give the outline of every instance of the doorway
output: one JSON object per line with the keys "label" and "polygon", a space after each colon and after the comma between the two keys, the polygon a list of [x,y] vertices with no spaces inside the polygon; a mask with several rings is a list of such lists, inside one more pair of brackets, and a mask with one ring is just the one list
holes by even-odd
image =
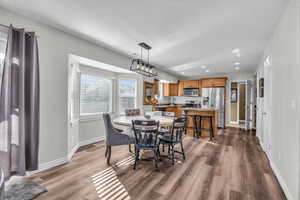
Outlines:
{"label": "doorway", "polygon": [[230,85],[231,86],[230,103],[230,126],[233,127],[244,129],[248,129],[247,122],[249,120],[247,116],[248,116],[248,112],[247,105],[249,102],[247,101],[247,97],[248,91],[247,93],[248,85],[248,81],[232,81]]}

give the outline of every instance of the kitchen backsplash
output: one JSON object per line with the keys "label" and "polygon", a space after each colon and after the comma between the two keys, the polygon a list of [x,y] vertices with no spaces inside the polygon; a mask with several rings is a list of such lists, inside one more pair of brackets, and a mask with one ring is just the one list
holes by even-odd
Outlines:
{"label": "kitchen backsplash", "polygon": [[174,102],[172,103],[180,104],[184,104],[188,102],[186,101],[195,101],[195,103],[198,103],[202,101],[202,97],[172,97],[174,98]]}

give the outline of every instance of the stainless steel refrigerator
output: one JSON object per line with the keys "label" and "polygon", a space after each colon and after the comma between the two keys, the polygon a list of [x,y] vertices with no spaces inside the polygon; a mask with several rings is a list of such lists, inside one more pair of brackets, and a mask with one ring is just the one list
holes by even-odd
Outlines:
{"label": "stainless steel refrigerator", "polygon": [[218,123],[219,123],[218,126],[220,128],[225,128],[225,88],[203,88],[202,91],[202,107],[205,108],[211,108],[218,109],[218,118],[219,116]]}

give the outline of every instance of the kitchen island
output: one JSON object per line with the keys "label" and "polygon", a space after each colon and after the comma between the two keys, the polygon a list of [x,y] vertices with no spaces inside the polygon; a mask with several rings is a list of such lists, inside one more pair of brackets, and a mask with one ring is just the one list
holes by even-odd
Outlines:
{"label": "kitchen island", "polygon": [[[217,109],[207,108],[187,107],[189,108],[182,108],[182,110],[185,114],[189,115],[212,116],[213,124],[213,130],[215,135],[216,135],[218,128],[218,111]],[[187,134],[192,135],[194,135],[194,131],[191,127],[195,126],[192,118],[190,116],[187,121],[187,125],[188,129]],[[209,126],[209,120],[207,119],[202,119],[202,128],[208,128]],[[202,131],[202,136],[208,136],[210,135],[208,131]]]}

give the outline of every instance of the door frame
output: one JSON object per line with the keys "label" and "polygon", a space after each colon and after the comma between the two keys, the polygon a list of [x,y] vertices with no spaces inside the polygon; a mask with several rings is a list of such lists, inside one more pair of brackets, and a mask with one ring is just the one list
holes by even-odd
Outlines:
{"label": "door frame", "polygon": [[[229,83],[230,88],[229,91],[229,117],[230,121],[229,119],[230,124],[239,124],[239,107],[240,99],[239,84],[242,83],[246,84],[247,86],[247,80],[230,80]],[[238,85],[237,90],[238,88],[237,94],[238,92],[237,111],[237,117],[238,121],[231,121],[231,104],[230,100],[231,94],[230,95],[231,89],[232,82],[233,83],[237,83]],[[247,106],[247,105],[248,104],[244,105]],[[245,114],[246,116],[246,111]],[[247,90],[247,87],[246,88]]]}

